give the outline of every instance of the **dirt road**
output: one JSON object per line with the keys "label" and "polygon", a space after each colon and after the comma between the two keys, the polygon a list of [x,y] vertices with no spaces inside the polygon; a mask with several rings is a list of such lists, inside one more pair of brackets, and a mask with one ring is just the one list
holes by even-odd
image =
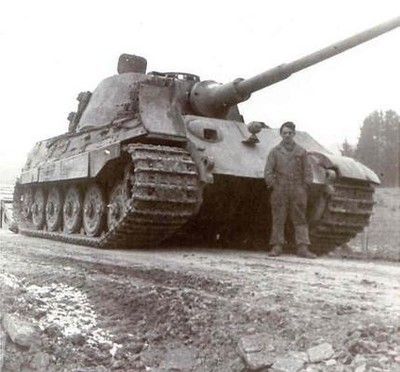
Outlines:
{"label": "dirt road", "polygon": [[392,371],[400,367],[400,265],[395,263],[374,262],[321,258],[310,260],[289,256],[269,258],[262,252],[195,249],[131,251],[105,251],[30,238],[6,232],[0,232],[1,259],[0,266],[1,313],[16,314],[38,327],[37,343],[25,349],[8,340],[4,360],[4,371],[31,370],[102,371],[112,370],[135,371],[239,371],[248,368],[238,352],[238,342],[247,336],[270,335],[269,352],[271,359],[287,356],[294,352],[305,352],[314,346],[325,342],[331,344],[335,352],[328,360],[311,363],[307,359],[300,370],[317,371],[351,371],[355,370]]}

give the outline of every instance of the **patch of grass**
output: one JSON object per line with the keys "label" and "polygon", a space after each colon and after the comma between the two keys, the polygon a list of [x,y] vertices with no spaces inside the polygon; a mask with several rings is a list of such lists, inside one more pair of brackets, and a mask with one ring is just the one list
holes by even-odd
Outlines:
{"label": "patch of grass", "polygon": [[400,261],[400,188],[377,188],[374,197],[376,203],[370,221],[370,225],[362,232],[349,242],[349,245],[355,253],[360,254],[369,258],[376,258]]}

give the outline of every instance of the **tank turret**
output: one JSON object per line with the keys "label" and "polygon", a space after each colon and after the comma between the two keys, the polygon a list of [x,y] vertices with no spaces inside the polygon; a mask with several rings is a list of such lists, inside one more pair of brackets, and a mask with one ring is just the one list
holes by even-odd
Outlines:
{"label": "tank turret", "polygon": [[400,26],[400,16],[393,19],[366,30],[329,46],[288,63],[279,65],[253,77],[246,79],[238,78],[231,82],[224,84],[220,84],[214,81],[201,81],[193,86],[190,96],[191,104],[196,113],[202,115],[210,117],[224,117],[231,106],[235,105],[248,99],[252,93],[281,81],[287,78],[294,73],[332,57],[356,46],[379,36],[395,28]]}

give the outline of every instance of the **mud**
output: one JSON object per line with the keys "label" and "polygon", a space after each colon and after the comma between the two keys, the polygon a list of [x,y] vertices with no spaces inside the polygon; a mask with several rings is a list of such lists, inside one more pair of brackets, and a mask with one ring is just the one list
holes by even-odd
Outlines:
{"label": "mud", "polygon": [[271,337],[271,357],[276,358],[294,351],[299,352],[324,342],[331,344],[336,352],[330,365],[308,365],[303,368],[315,368],[322,370],[354,370],[356,359],[363,355],[370,370],[394,370],[400,357],[400,265],[395,263],[318,258],[312,261],[291,256],[268,258],[264,252],[171,249],[139,251],[99,250],[34,239],[2,231],[0,235],[1,249],[0,278],[1,312],[15,314],[40,327],[40,339],[27,350],[7,340],[3,371],[32,370],[75,371],[112,370],[135,371],[226,371],[244,368],[238,356],[237,345],[243,336],[268,333]]}

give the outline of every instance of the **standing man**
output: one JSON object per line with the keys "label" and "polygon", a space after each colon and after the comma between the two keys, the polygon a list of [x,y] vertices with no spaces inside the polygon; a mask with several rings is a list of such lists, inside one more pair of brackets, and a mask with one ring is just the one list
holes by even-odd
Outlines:
{"label": "standing man", "polygon": [[307,203],[307,190],[312,181],[312,174],[311,167],[307,159],[306,150],[294,142],[295,130],[295,124],[292,122],[284,122],[280,129],[280,134],[282,138],[281,143],[272,149],[268,156],[267,162],[264,175],[267,186],[273,189],[271,197],[272,220],[273,224],[270,242],[272,249],[269,254],[271,256],[278,256],[282,253],[285,240],[284,233],[284,229],[286,220],[289,214],[294,225],[295,239],[298,256],[309,258],[316,258],[316,255],[309,250],[310,241],[306,217]]}

